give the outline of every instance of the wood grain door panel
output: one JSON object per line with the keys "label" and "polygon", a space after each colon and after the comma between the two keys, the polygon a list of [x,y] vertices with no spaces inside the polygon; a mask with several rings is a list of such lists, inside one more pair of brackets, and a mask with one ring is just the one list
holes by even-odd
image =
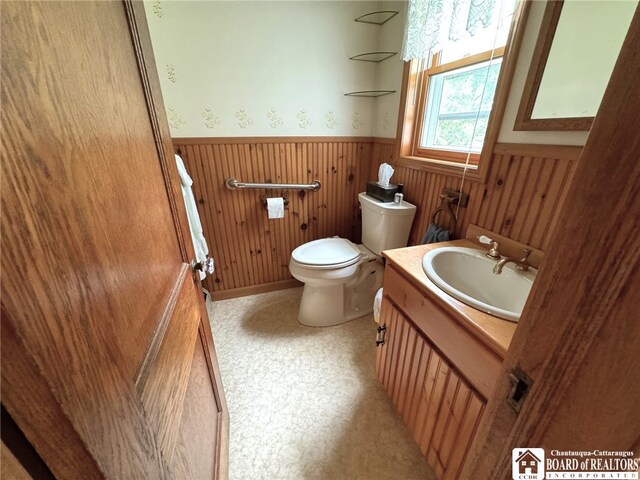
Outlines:
{"label": "wood grain door panel", "polygon": [[186,263],[171,295],[166,309],[158,324],[158,331],[153,339],[158,345],[152,343],[142,367],[136,383],[136,389],[158,440],[159,447],[166,461],[170,463],[178,436],[178,431],[185,397],[190,377],[194,349],[201,319],[199,306],[193,300],[196,293],[191,278],[191,270]]}
{"label": "wood grain door panel", "polygon": [[[20,229],[25,241],[11,246],[10,269],[18,268],[34,292],[22,291],[16,301],[20,305],[34,298],[46,298],[48,289],[58,286],[65,294],[56,301],[56,314],[73,304],[81,306],[80,317],[107,316],[114,309],[126,311],[135,322],[114,315],[110,322],[92,325],[95,334],[108,341],[109,355],[117,357],[129,378],[134,379],[165,305],[161,302],[139,302],[155,290],[160,298],[168,295],[181,269],[173,220],[167,213],[169,206],[163,175],[156,149],[142,86],[131,81],[140,77],[134,51],[104,50],[130,37],[123,5],[117,2],[83,2],[79,5],[66,2],[28,2],[28,7],[8,3],[2,12],[3,60],[2,65],[3,149],[7,154],[3,159],[2,190],[15,195],[3,197],[3,221],[10,229]],[[67,320],[58,322],[60,329],[72,329]],[[124,327],[129,334],[124,338],[117,333]],[[58,331],[55,336],[63,339],[66,332]],[[138,159],[157,159],[152,164]]]}
{"label": "wood grain door panel", "polygon": [[[178,432],[179,437],[172,461],[171,466],[176,478],[189,478],[193,479],[208,478],[223,478],[224,474],[219,473],[224,467],[224,460],[220,458],[220,450],[216,445],[216,439],[222,437],[221,430],[224,426],[226,407],[222,404],[219,394],[211,384],[205,330],[205,325],[201,325],[195,345],[193,359],[193,363],[184,401],[183,413]],[[194,445],[192,440],[195,436],[201,440]]]}
{"label": "wood grain door panel", "polygon": [[5,2],[2,9],[1,119],[2,125],[1,205],[2,209],[2,402],[54,474],[62,478],[216,478],[224,475],[226,407],[199,282],[189,265],[194,252],[182,229],[184,210],[181,195],[175,195],[178,171],[163,145],[169,144],[168,126],[152,106],[161,105],[161,98],[153,96],[154,73],[145,69],[154,59],[143,57],[144,25],[136,24],[136,8],[127,2],[42,2]]}

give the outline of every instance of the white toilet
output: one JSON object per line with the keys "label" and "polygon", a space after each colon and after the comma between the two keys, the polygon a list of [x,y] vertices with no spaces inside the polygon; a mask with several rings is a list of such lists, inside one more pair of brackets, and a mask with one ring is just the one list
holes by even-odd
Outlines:
{"label": "white toilet", "polygon": [[414,205],[404,201],[400,204],[380,202],[360,192],[359,197],[362,213],[362,245],[357,245],[346,239],[334,237],[311,241],[298,247],[292,252],[289,268],[292,276],[305,284],[298,317],[300,323],[310,326],[327,326],[340,324],[371,313],[375,294],[382,285],[383,274],[382,251],[406,246],[416,209]]}

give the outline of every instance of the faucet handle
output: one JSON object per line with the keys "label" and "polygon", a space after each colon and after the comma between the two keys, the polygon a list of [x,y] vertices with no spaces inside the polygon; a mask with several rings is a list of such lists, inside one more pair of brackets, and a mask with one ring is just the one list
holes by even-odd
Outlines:
{"label": "faucet handle", "polygon": [[529,269],[528,257],[532,252],[532,250],[527,248],[523,248],[524,257],[518,262],[516,262],[516,269],[520,271],[528,271]]}
{"label": "faucet handle", "polygon": [[478,241],[483,244],[488,244],[486,245],[493,243],[493,240],[490,238],[484,235],[482,235],[477,237]]}
{"label": "faucet handle", "polygon": [[501,257],[499,250],[499,243],[484,235],[478,237],[478,240],[480,243],[492,245],[489,251],[486,255],[490,258],[495,259],[500,259]]}

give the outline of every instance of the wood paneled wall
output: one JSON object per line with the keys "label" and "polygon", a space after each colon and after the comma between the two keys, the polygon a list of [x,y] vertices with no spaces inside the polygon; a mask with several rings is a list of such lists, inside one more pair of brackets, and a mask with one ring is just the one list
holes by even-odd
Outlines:
{"label": "wood paneled wall", "polygon": [[[417,205],[418,209],[410,237],[410,244],[418,244],[431,221],[432,213],[441,203],[439,196],[444,187],[460,190],[470,195],[468,207],[457,209],[458,219],[455,236],[462,239],[469,222],[539,249],[545,249],[560,206],[564,200],[566,189],[573,175],[581,147],[548,146],[544,145],[496,144],[486,184],[458,177],[398,166],[394,178],[395,182],[404,183],[405,199]],[[383,161],[393,161],[393,147],[384,145],[374,149]],[[452,227],[448,216],[442,213],[437,217],[438,221]]]}
{"label": "wood paneled wall", "polygon": [[[174,143],[194,181],[194,191],[209,247],[218,265],[215,276],[206,280],[205,285],[212,293],[290,280],[288,265],[291,252],[297,246],[314,239],[337,235],[360,242],[360,221],[357,194],[365,189],[366,182],[376,178],[378,165],[383,162],[394,163],[397,148],[394,143],[370,138],[344,137],[289,137],[285,138],[230,138],[174,139]],[[470,195],[468,208],[460,208],[456,237],[462,237],[468,224],[472,223],[540,249],[544,250],[568,184],[574,172],[580,147],[507,144],[497,144],[486,184],[465,179],[463,186],[460,177],[397,166],[393,181],[405,184],[405,199],[419,206],[410,237],[410,245],[419,243],[431,219],[431,213],[440,203],[439,195],[443,187],[462,190]],[[223,183],[231,175],[244,182],[261,182],[306,183],[318,179],[323,185],[318,192],[242,190],[230,191]],[[275,196],[286,193],[290,202],[284,219],[269,220],[260,195]]]}
{"label": "wood paneled wall", "polygon": [[[263,139],[174,139],[174,144],[194,182],[193,188],[208,244],[217,264],[215,277],[206,279],[205,285],[212,293],[291,279],[288,267],[291,252],[297,246],[314,239],[337,235],[359,242],[360,236],[360,221],[357,194],[364,189],[372,156],[373,139],[348,137],[304,138],[288,137]],[[242,182],[307,183],[317,179],[322,183],[319,191],[238,190],[230,191],[223,183],[230,175]],[[269,219],[260,197],[265,194],[271,197],[288,196],[289,203],[284,219]]]}

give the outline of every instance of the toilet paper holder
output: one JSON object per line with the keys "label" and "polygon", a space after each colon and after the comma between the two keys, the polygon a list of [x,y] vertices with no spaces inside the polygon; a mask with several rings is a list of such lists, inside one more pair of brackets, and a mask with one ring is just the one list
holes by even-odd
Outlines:
{"label": "toilet paper holder", "polygon": [[[288,206],[289,202],[288,197],[286,193],[279,195],[283,198],[284,208],[288,210]],[[267,208],[267,198],[272,198],[262,194],[260,196],[261,202],[264,208]]]}

